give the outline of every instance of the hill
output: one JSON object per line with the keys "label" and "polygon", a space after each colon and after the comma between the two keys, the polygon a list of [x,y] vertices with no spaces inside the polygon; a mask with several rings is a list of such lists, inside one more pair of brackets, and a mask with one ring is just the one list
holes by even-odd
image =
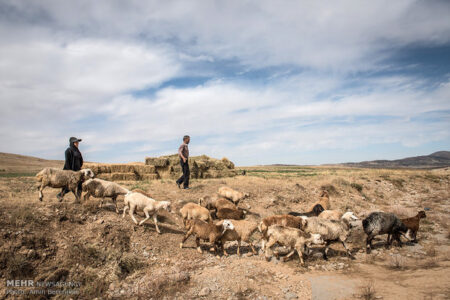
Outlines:
{"label": "hill", "polygon": [[448,167],[450,166],[450,151],[439,151],[429,155],[421,156],[411,157],[395,160],[380,160],[357,162],[343,163],[342,165],[353,167],[370,168],[413,168],[426,169]]}
{"label": "hill", "polygon": [[8,153],[4,153],[0,152],[0,173],[35,173],[39,171],[45,167],[53,167],[62,168],[64,161],[60,160],[47,160],[35,157]]}

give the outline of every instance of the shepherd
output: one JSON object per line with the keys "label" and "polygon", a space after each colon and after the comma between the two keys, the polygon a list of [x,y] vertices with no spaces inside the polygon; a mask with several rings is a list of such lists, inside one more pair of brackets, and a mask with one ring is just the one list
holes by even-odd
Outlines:
{"label": "shepherd", "polygon": [[180,162],[183,174],[182,175],[176,182],[178,186],[178,188],[181,188],[181,183],[183,183],[183,189],[189,189],[189,179],[190,173],[188,161],[189,153],[188,145],[190,141],[190,137],[186,134],[183,138],[183,142],[180,146],[178,150],[178,155],[180,158]]}
{"label": "shepherd", "polygon": [[[78,148],[79,144],[82,140],[75,137],[70,137],[69,142],[69,146],[65,152],[65,163],[63,169],[66,170],[78,171],[81,170],[83,163],[83,158]],[[62,201],[64,195],[70,191],[65,187],[61,191],[57,196],[58,200]],[[80,182],[77,189],[77,193],[80,198],[82,189],[82,183]]]}

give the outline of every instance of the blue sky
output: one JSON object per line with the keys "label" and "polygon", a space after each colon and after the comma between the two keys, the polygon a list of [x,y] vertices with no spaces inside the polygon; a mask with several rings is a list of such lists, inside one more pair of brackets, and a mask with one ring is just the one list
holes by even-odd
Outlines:
{"label": "blue sky", "polygon": [[1,151],[61,160],[70,135],[84,138],[80,148],[86,160],[105,162],[143,161],[145,156],[157,156],[175,153],[183,135],[192,135],[191,154],[227,157],[239,165],[283,163],[302,164],[318,164],[379,159],[394,159],[450,149],[450,1],[364,1],[348,0],[329,2],[313,1],[28,1],[0,1],[0,125]]}

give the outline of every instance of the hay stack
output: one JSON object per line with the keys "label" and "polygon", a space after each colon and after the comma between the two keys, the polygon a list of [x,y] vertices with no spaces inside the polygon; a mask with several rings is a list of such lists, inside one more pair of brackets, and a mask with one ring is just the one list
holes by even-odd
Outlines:
{"label": "hay stack", "polygon": [[[90,168],[98,178],[113,181],[130,181],[143,180],[166,179],[175,179],[179,177],[182,172],[178,155],[169,155],[171,156],[151,157],[147,157],[144,164],[108,164],[88,163],[84,164],[83,168]],[[191,174],[191,178],[216,178],[237,176],[237,172],[233,163],[226,158],[220,160],[209,157],[205,155],[194,157],[189,157],[189,163]]]}
{"label": "hay stack", "polygon": [[[233,163],[226,158],[220,160],[209,157],[205,155],[193,157],[189,157],[189,163],[191,175],[191,178],[216,178],[237,176],[237,172]],[[146,158],[146,165],[153,165],[159,178],[167,178],[176,179],[182,174],[179,157],[176,155],[162,156],[157,158],[149,157]]]}

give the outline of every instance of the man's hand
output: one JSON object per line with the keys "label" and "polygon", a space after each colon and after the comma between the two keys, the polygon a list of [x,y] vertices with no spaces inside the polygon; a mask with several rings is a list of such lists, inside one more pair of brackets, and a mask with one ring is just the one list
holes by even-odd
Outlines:
{"label": "man's hand", "polygon": [[184,157],[182,157],[183,162],[186,163],[186,158]]}

